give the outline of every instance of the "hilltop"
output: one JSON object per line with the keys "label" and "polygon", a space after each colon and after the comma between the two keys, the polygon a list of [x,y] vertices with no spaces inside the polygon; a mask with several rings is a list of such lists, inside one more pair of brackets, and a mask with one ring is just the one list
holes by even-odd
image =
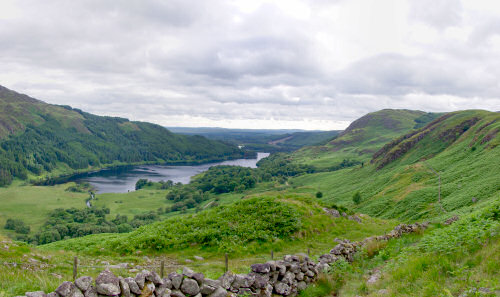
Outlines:
{"label": "hilltop", "polygon": [[426,113],[421,111],[384,109],[376,112],[370,113],[352,122],[349,127],[332,140],[323,145],[313,146],[304,148],[293,154],[294,159],[300,163],[305,163],[322,168],[336,165],[340,163],[344,160],[354,160],[358,162],[366,162],[370,160],[372,154],[379,150],[382,146],[403,134],[428,123],[439,115],[435,113]]}
{"label": "hilltop", "polygon": [[66,173],[99,168],[113,164],[152,163],[198,163],[244,157],[245,152],[230,144],[207,139],[201,136],[188,136],[175,134],[163,127],[152,123],[130,121],[123,118],[98,116],[65,106],[51,105],[0,86],[0,186],[10,184],[14,178],[25,179],[29,177],[48,176],[55,176]]}

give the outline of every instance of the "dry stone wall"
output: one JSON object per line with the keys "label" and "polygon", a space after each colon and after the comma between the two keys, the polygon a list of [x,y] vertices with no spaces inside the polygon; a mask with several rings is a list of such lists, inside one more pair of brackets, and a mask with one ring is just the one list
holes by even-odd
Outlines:
{"label": "dry stone wall", "polygon": [[417,223],[410,225],[402,224],[397,226],[388,234],[370,237],[358,242],[336,239],[337,245],[327,254],[320,255],[318,261],[314,261],[304,254],[284,256],[282,260],[273,261],[251,265],[251,272],[247,274],[235,274],[229,271],[216,280],[207,278],[202,274],[185,267],[182,273],[171,273],[165,278],[161,278],[156,272],[144,270],[135,276],[125,278],[116,276],[108,269],[100,273],[95,280],[88,276],[79,277],[75,282],[64,282],[53,292],[47,294],[43,292],[26,292],[25,297],[103,297],[108,296],[139,297],[184,297],[188,296],[203,297],[250,296],[293,296],[315,281],[319,274],[330,270],[333,263],[342,258],[352,263],[354,254],[370,241],[381,241],[399,237],[404,234],[427,228],[428,223],[421,224]]}

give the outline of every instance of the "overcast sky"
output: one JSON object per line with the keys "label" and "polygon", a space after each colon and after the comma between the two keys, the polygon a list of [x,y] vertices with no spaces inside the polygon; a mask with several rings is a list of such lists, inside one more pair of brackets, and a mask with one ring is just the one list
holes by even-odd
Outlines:
{"label": "overcast sky", "polygon": [[127,1],[123,0],[53,1],[0,0],[0,84],[50,103],[70,105],[96,114],[118,116],[170,126],[212,126],[242,128],[342,129],[355,119],[369,112],[385,108],[403,108],[430,111],[447,111],[476,108],[500,111],[500,2],[492,0],[281,0],[249,0],[237,1],[201,0]]}

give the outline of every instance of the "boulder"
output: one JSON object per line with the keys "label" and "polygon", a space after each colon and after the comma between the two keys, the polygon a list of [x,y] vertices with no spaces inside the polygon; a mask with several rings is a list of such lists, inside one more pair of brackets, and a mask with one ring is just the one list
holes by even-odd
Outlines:
{"label": "boulder", "polygon": [[236,289],[243,288],[247,288],[251,287],[254,282],[255,278],[253,275],[241,274],[237,274],[231,286],[231,287]]}
{"label": "boulder", "polygon": [[146,278],[150,276],[151,272],[147,271],[148,270],[144,270],[140,272],[139,272],[134,279],[137,284],[141,290],[144,288],[146,280]]}
{"label": "boulder", "polygon": [[33,292],[26,292],[25,295],[27,297],[45,297],[48,295],[44,293],[46,292],[40,291],[35,291]]}
{"label": "boulder", "polygon": [[119,280],[111,271],[107,270],[105,270],[98,275],[96,279],[96,285],[97,293],[108,296],[115,296],[120,294],[120,291]]}
{"label": "boulder", "polygon": [[255,275],[254,276],[254,280],[253,287],[257,289],[262,289],[266,287],[269,282],[270,278],[269,275],[265,274],[261,275],[262,274],[257,274]]}
{"label": "boulder", "polygon": [[222,275],[220,279],[221,281],[221,285],[224,289],[228,290],[231,286],[234,280],[235,280],[235,276],[231,271],[227,271],[223,276]]}
{"label": "boulder", "polygon": [[50,292],[52,293],[49,293],[45,296],[48,297],[59,297],[59,294],[55,292]]}
{"label": "boulder", "polygon": [[163,278],[163,284],[160,286],[164,286],[165,288],[172,289],[173,285],[172,287],[172,281],[168,278]]}
{"label": "boulder", "polygon": [[201,273],[195,273],[192,275],[192,279],[196,280],[198,283],[198,285],[201,285],[202,284],[204,279],[204,275]]}
{"label": "boulder", "polygon": [[304,273],[300,272],[296,274],[295,277],[298,281],[302,281],[304,278]]}
{"label": "boulder", "polygon": [[168,294],[170,294],[170,289],[167,284],[163,283],[155,288],[155,294],[157,297],[161,297],[166,292]]}
{"label": "boulder", "polygon": [[286,272],[285,276],[282,278],[281,282],[282,282],[289,285],[292,284],[292,283],[295,278],[295,274],[291,272]]}
{"label": "boulder", "polygon": [[84,293],[84,297],[98,297],[97,291],[95,287],[94,286],[90,286],[90,288]]}
{"label": "boulder", "polygon": [[119,279],[119,284],[121,292],[121,296],[124,297],[132,297],[132,296],[129,285],[128,284],[123,277],[118,277]]}
{"label": "boulder", "polygon": [[67,281],[64,281],[55,291],[56,293],[63,297],[82,297],[84,296],[82,292],[76,287],[76,285],[71,282]]}
{"label": "boulder", "polygon": [[189,295],[197,295],[200,291],[200,289],[197,281],[189,278],[187,278],[183,280],[181,287],[181,291],[186,294]]}
{"label": "boulder", "polygon": [[128,277],[123,280],[128,284],[128,285],[131,292],[138,295],[141,294],[141,290],[136,282],[133,278],[129,277]]}
{"label": "boulder", "polygon": [[216,289],[217,288],[204,284],[203,283],[200,287],[200,293],[204,295],[208,295],[213,293]]}
{"label": "boulder", "polygon": [[87,291],[90,287],[92,283],[93,280],[92,277],[88,276],[83,276],[81,277],[76,279],[75,281],[75,285],[83,292]]}
{"label": "boulder", "polygon": [[214,280],[207,278],[206,277],[203,281],[203,284],[216,288],[219,287],[221,287],[222,284],[220,280]]}
{"label": "boulder", "polygon": [[264,264],[255,264],[251,265],[251,268],[253,272],[260,273],[269,273],[271,271],[271,267],[270,264],[266,263]]}
{"label": "boulder", "polygon": [[163,280],[161,278],[156,272],[152,271],[150,273],[146,275],[146,280],[153,282],[155,285],[159,285],[163,284]]}
{"label": "boulder", "polygon": [[182,283],[183,277],[183,275],[182,274],[174,273],[170,273],[168,276],[168,277],[171,281],[172,285],[173,288],[177,290],[179,289]]}
{"label": "boulder", "polygon": [[286,296],[290,295],[291,291],[291,290],[290,286],[284,283],[280,282],[279,282],[275,284],[274,289],[277,294],[281,295]]}
{"label": "boulder", "polygon": [[297,287],[298,291],[301,291],[306,289],[307,287],[307,283],[303,281],[301,281],[297,283]]}
{"label": "boulder", "polygon": [[192,277],[195,272],[191,269],[187,267],[183,267],[183,275],[188,276],[186,277],[192,278]]}
{"label": "boulder", "polygon": [[186,295],[184,295],[181,291],[177,290],[172,290],[172,292],[170,294],[171,297],[186,297]]}
{"label": "boulder", "polygon": [[207,296],[210,297],[227,297],[228,293],[224,288],[220,287],[218,287],[214,292]]}
{"label": "boulder", "polygon": [[140,297],[147,297],[154,296],[155,286],[151,281],[149,281],[145,283],[143,288],[141,291]]}

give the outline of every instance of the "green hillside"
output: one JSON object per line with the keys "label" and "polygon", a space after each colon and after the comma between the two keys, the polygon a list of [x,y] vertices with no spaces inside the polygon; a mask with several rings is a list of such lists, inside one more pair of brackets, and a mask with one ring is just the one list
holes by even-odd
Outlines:
{"label": "green hillside", "polygon": [[[419,220],[426,218],[445,216],[452,212],[465,213],[500,201],[500,167],[498,163],[500,152],[498,131],[500,131],[500,113],[470,110],[446,114],[424,127],[404,135],[389,143],[374,154],[371,162],[364,165],[332,172],[304,175],[290,181],[294,186],[319,189],[324,193],[323,200],[355,207],[361,212],[376,216],[406,220]],[[441,177],[441,206],[438,202],[438,177],[433,170],[439,172]],[[354,204],[352,198],[355,192],[360,192],[362,199],[359,205]],[[337,154],[332,152],[332,159]]]}
{"label": "green hillside", "polygon": [[200,136],[191,136],[177,135],[158,125],[142,122],[134,122],[121,118],[96,116],[67,106],[58,106],[50,105],[24,95],[19,94],[2,87],[0,91],[0,186],[10,184],[13,178],[25,179],[29,176],[52,175],[102,167],[110,164],[151,163],[196,163],[242,157],[245,153],[233,145],[207,139]]}
{"label": "green hillside", "polygon": [[435,118],[439,114],[427,113],[419,111],[405,110],[394,110],[387,109],[370,113],[353,122],[350,126],[333,140],[323,145],[304,148],[293,154],[295,161],[301,163],[306,163],[321,168],[334,166],[340,163],[345,159],[354,160],[361,162],[365,162],[370,160],[372,154],[380,149],[385,144],[405,133],[419,127]]}

